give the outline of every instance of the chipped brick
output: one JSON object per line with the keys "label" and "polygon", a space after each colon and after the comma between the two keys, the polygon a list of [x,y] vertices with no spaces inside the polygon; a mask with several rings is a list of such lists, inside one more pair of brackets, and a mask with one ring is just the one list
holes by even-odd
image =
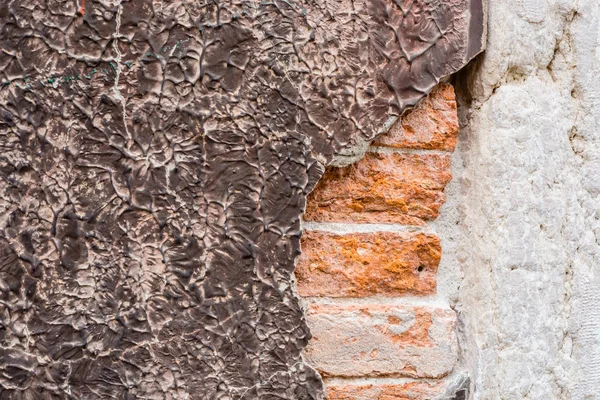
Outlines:
{"label": "chipped brick", "polygon": [[443,393],[444,383],[440,381],[438,382],[411,382],[395,384],[380,384],[358,385],[354,384],[336,385],[332,385],[326,384],[326,400],[429,400]]}
{"label": "chipped brick", "polygon": [[309,196],[305,220],[310,221],[364,223],[397,223],[413,225],[420,225],[437,217],[441,206],[445,202],[444,188],[451,179],[450,156],[437,154],[395,154],[367,153],[363,159],[357,163],[343,168],[329,168],[317,187]]}
{"label": "chipped brick", "polygon": [[431,234],[417,233],[402,234],[386,232],[364,233],[356,233],[341,235],[326,232],[308,231],[303,234],[302,243],[302,252],[296,270],[299,294],[303,296],[358,297],[381,294],[388,296],[408,295],[423,295],[435,292],[437,268],[441,257],[441,249],[439,237]]}
{"label": "chipped brick", "polygon": [[455,333],[455,314],[453,310],[428,307],[416,307],[385,305],[322,305],[312,304],[308,311],[307,318],[313,337],[305,351],[306,360],[326,377],[366,377],[391,376],[421,378],[439,378],[448,374],[455,365],[457,357],[457,347]]}

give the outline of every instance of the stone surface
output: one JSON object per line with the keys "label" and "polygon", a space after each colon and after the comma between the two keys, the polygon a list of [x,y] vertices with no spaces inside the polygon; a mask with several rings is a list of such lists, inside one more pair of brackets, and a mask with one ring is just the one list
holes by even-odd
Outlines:
{"label": "stone surface", "polygon": [[307,314],[307,318],[313,337],[305,351],[306,360],[325,376],[343,377],[386,376],[397,376],[431,378],[440,378],[450,373],[456,363],[457,355],[457,345],[455,333],[455,311],[428,307],[410,307],[375,304],[365,305],[341,305],[311,304]]}
{"label": "stone surface", "polygon": [[442,83],[434,88],[426,99],[417,104],[415,108],[405,113],[398,123],[394,124],[386,134],[381,136],[374,141],[374,146],[384,146],[398,148],[423,149],[453,151],[457,142],[459,127],[455,95],[453,85]]}
{"label": "stone surface", "polygon": [[87,399],[322,399],[322,384],[317,373],[299,355],[311,336],[293,288],[292,273],[300,245],[300,220],[306,198],[333,158],[382,133],[404,110],[425,96],[441,77],[455,72],[482,49],[481,0],[424,1],[346,0],[249,2],[230,0],[211,2],[192,0],[4,0],[0,2],[0,350],[0,399],[66,398]]}
{"label": "stone surface", "polygon": [[419,233],[413,234],[400,234],[387,232],[365,233],[358,233],[342,235],[316,231],[305,231],[302,238],[302,252],[297,265],[295,273],[297,280],[298,293],[302,296],[363,297],[374,295],[396,296],[405,295],[423,295],[435,293],[436,274],[441,254],[440,239],[435,235]]}
{"label": "stone surface", "polygon": [[326,399],[329,400],[431,400],[443,393],[444,382],[427,383],[429,382],[407,382],[409,383],[387,384],[369,384],[365,385],[349,384],[340,384],[330,385],[326,383]]}
{"label": "stone surface", "polygon": [[489,3],[489,40],[485,55],[456,84],[462,130],[454,165],[455,187],[449,197],[456,211],[441,214],[452,216],[447,225],[437,225],[445,253],[439,270],[456,267],[464,278],[456,282],[456,308],[460,315],[461,353],[472,380],[472,400],[507,399],[591,400],[599,398],[600,388],[600,201],[600,79],[600,3],[595,0],[498,0]]}
{"label": "stone surface", "polygon": [[308,221],[364,223],[396,223],[414,225],[422,225],[426,221],[435,219],[439,213],[439,209],[445,199],[443,190],[451,178],[449,155],[442,154],[380,153],[367,153],[364,158],[354,165],[342,168],[331,167],[310,195],[304,219]]}

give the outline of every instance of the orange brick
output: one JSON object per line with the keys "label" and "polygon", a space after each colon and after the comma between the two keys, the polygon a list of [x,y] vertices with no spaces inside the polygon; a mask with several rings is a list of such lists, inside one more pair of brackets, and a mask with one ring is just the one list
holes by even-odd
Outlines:
{"label": "orange brick", "polygon": [[325,232],[305,231],[302,240],[302,251],[296,270],[299,295],[304,296],[361,297],[378,294],[388,296],[409,295],[427,295],[435,292],[436,284],[436,274],[441,255],[440,241],[437,236],[423,233],[401,234],[385,232],[365,233],[357,233],[341,235]]}
{"label": "orange brick", "polygon": [[342,385],[330,385],[326,384],[326,400],[429,400],[437,396],[442,394],[445,386],[443,382],[411,382],[402,384],[386,384],[354,385],[350,384]]}
{"label": "orange brick", "polygon": [[401,148],[421,149],[454,150],[458,138],[459,126],[455,94],[452,85],[443,83],[432,90],[428,97],[417,105],[414,109],[407,112],[390,130],[375,141],[374,145]]}
{"label": "orange brick", "polygon": [[379,376],[423,378],[440,378],[450,373],[455,365],[457,358],[457,346],[455,332],[456,315],[453,310],[428,307],[416,307],[385,305],[323,305],[311,304],[307,314],[307,321],[313,337],[305,350],[306,361],[326,377],[375,377]]}
{"label": "orange brick", "polygon": [[426,221],[434,219],[439,215],[439,209],[445,200],[443,191],[447,183],[451,180],[450,156],[442,154],[395,154],[367,153],[364,158],[355,164],[342,168],[329,168],[313,192],[309,195],[305,217],[307,221],[364,223],[397,223],[413,225],[421,225]]}

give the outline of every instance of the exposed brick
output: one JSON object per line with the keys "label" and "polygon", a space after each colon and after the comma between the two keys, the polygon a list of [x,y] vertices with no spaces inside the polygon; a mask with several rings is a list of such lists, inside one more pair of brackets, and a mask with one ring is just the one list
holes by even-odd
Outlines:
{"label": "exposed brick", "polygon": [[368,223],[397,223],[415,225],[422,225],[425,221],[435,219],[439,213],[439,209],[445,200],[443,191],[447,183],[451,180],[450,159],[449,155],[439,154],[395,154],[367,153],[364,158],[355,164],[342,168],[329,168],[324,176],[309,197],[305,217],[306,221]]}
{"label": "exposed brick", "polygon": [[386,305],[318,305],[314,304],[309,307],[307,318],[313,337],[305,351],[306,360],[326,377],[400,376],[426,378],[437,378],[447,375],[454,367],[457,357],[457,349],[455,333],[455,314],[452,310],[427,307],[409,307]]}
{"label": "exposed brick", "polygon": [[[372,297],[370,302],[350,305],[345,301],[319,300],[312,303],[307,313],[307,320],[313,336],[305,352],[306,360],[326,377],[327,400],[422,400],[435,398],[447,388],[443,381],[430,381],[449,375],[457,361],[457,346],[455,332],[455,313],[451,310],[432,307],[396,306],[378,303],[377,296],[429,295],[436,291],[436,275],[441,253],[439,237],[430,234],[381,232],[336,234],[318,231],[307,231],[302,238],[302,252],[296,270],[299,294],[306,297]],[[441,84],[422,102],[404,116],[389,132],[375,141],[375,152],[368,152],[361,161],[345,168],[330,168],[309,197],[305,221],[351,223],[398,223],[408,225],[421,225],[436,218],[445,199],[443,191],[451,178],[450,153],[457,143],[458,123],[454,90],[450,85]],[[380,383],[367,384],[351,379],[373,377],[429,379],[425,381]],[[441,151],[435,152],[397,151],[392,148]]]}
{"label": "exposed brick", "polygon": [[438,395],[442,394],[445,386],[443,382],[412,382],[401,384],[382,384],[360,385],[347,384],[343,385],[326,385],[327,392],[326,399],[329,400],[430,400]]}
{"label": "exposed brick", "polygon": [[409,111],[391,128],[389,132],[377,139],[374,144],[378,146],[385,146],[401,148],[424,149],[432,149],[453,151],[457,142],[459,127],[455,95],[453,87],[449,84],[442,83],[435,88],[426,99],[419,103],[414,109]]}
{"label": "exposed brick", "polygon": [[441,255],[440,239],[436,235],[422,233],[402,234],[385,232],[365,233],[356,233],[340,235],[316,231],[305,231],[302,240],[302,252],[296,270],[299,295],[305,296],[360,297],[379,294],[389,296],[410,295],[425,295],[435,292],[436,284],[436,274]]}

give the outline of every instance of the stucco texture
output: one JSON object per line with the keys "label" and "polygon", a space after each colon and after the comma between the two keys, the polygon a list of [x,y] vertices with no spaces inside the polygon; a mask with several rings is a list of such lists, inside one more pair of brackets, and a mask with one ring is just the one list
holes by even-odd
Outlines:
{"label": "stucco texture", "polygon": [[5,0],[0,2],[0,383],[1,399],[73,398],[78,399],[321,399],[321,378],[299,355],[311,336],[293,288],[292,273],[300,248],[300,219],[308,195],[332,160],[383,132],[407,108],[425,96],[442,77],[455,72],[482,49],[481,0],[431,1],[217,1]]}

